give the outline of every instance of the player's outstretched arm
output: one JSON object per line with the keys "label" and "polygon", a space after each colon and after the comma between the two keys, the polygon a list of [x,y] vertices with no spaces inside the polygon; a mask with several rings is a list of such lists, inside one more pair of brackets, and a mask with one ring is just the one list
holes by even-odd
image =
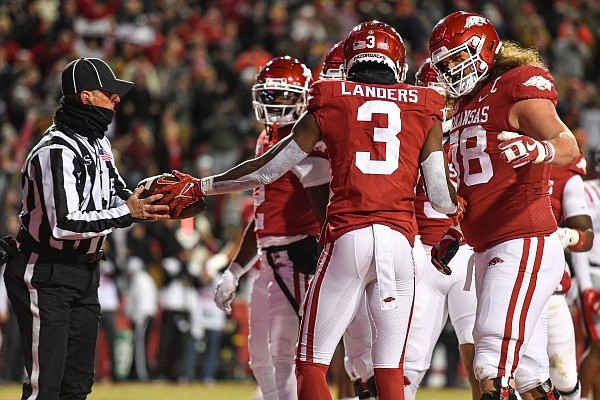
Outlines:
{"label": "player's outstretched arm", "polygon": [[320,138],[320,130],[312,114],[305,112],[295,124],[290,135],[284,138],[260,157],[247,161],[221,174],[201,179],[201,190],[204,195],[211,195],[248,190],[258,186],[267,184],[276,180],[298,163],[308,156]]}
{"label": "player's outstretched arm", "polygon": [[[221,174],[207,177],[200,179],[191,177],[183,179],[156,192],[164,195],[158,204],[167,204],[171,210],[183,210],[189,205],[198,201],[204,196],[243,191],[273,182],[294,166],[307,157],[318,141],[320,137],[319,127],[311,114],[305,113],[295,125],[291,134],[281,140],[262,156],[244,162]],[[177,217],[178,212],[172,212],[173,216]]]}

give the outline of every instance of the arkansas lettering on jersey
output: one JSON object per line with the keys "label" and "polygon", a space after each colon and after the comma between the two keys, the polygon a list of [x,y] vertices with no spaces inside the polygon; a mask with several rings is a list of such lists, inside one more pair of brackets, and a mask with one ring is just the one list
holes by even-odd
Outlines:
{"label": "arkansas lettering on jersey", "polygon": [[[267,185],[262,185],[254,190],[254,207],[255,229],[257,237],[307,235],[318,236],[320,229],[320,225],[313,211],[303,186],[298,177],[288,170],[282,177]],[[257,157],[265,153],[273,144],[266,131],[263,131],[257,140]],[[320,142],[308,156],[327,158],[327,153],[324,145]],[[279,136],[282,138],[290,133],[292,125],[279,129]]]}
{"label": "arkansas lettering on jersey", "polygon": [[555,218],[558,223],[562,222],[564,217],[563,212],[563,195],[568,181],[574,176],[579,176],[584,177],[586,173],[586,161],[583,152],[580,151],[580,154],[578,158],[570,164],[562,167],[551,167],[550,178],[550,195],[552,210],[554,214]]}
{"label": "arkansas lettering on jersey", "polygon": [[508,71],[487,83],[477,94],[458,100],[453,111],[453,123],[450,136],[452,145],[452,161],[458,174],[458,194],[466,200],[468,205],[461,227],[467,242],[480,252],[498,243],[517,238],[549,235],[558,228],[551,208],[549,194],[549,183],[550,165],[543,163],[526,165],[516,169],[501,159],[497,136],[501,132],[514,130],[508,123],[509,113],[514,103],[525,99],[540,98],[548,99],[556,104],[557,94],[552,84],[553,79],[547,70],[531,66],[523,66]]}
{"label": "arkansas lettering on jersey", "polygon": [[420,153],[428,132],[437,120],[441,121],[445,98],[432,89],[400,83],[389,85],[368,84],[344,80],[322,80],[313,84],[309,93],[308,111],[315,117],[328,150],[332,175],[331,186],[331,196],[322,237],[324,242],[331,242],[347,232],[376,223],[385,225],[403,233],[412,244],[416,230],[414,220],[414,188],[417,182]]}

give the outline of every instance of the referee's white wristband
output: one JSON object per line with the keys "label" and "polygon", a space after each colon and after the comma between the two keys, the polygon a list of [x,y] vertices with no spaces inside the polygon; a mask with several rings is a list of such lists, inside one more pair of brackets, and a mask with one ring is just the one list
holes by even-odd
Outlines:
{"label": "referee's white wristband", "polygon": [[209,176],[209,177],[202,178],[200,184],[201,191],[203,195],[208,195],[215,194],[215,192],[213,188],[213,182],[214,178],[213,176]]}

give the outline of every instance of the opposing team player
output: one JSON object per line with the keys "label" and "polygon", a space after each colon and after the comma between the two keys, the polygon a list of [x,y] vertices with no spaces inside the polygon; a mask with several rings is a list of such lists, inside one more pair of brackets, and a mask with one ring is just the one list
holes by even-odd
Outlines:
{"label": "opposing team player", "polygon": [[292,133],[262,156],[244,163],[222,174],[199,179],[189,178],[164,189],[165,199],[175,215],[193,199],[206,195],[242,190],[273,181],[306,157],[320,139],[327,145],[332,177],[330,188],[332,192],[327,209],[327,217],[321,240],[325,243],[316,273],[311,282],[304,305],[297,355],[297,371],[299,398],[312,400],[331,399],[326,380],[326,372],[336,346],[354,315],[364,292],[376,336],[371,350],[379,400],[403,400],[403,360],[414,295],[414,267],[411,248],[415,233],[413,200],[419,165],[423,171],[429,200],[437,211],[452,215],[457,209],[454,188],[449,180],[447,163],[441,146],[442,134],[441,123],[444,98],[434,90],[402,83],[406,74],[405,49],[401,37],[388,24],[372,21],[360,24],[351,31],[344,42],[343,54],[347,80],[320,80],[311,87],[307,111],[294,126]]}
{"label": "opposing team player", "polygon": [[[474,248],[463,242],[460,246],[461,240],[460,228],[451,229],[457,234],[453,237],[458,249],[448,266],[451,271],[451,276],[441,275],[431,264],[432,249],[449,229],[453,222],[447,216],[435,211],[428,202],[423,181],[420,180],[416,190],[415,210],[418,232],[425,251],[424,264],[417,266],[414,312],[410,328],[404,365],[407,382],[405,389],[405,399],[414,400],[417,390],[424,375],[429,368],[434,347],[449,316],[458,338],[460,354],[471,386],[473,400],[477,400],[480,396],[478,383],[474,376],[473,367],[474,348],[472,331],[474,327],[476,303],[475,289],[471,285],[473,273],[472,268],[467,268]],[[429,58],[421,66],[416,74],[416,85],[432,87],[445,95],[445,90],[437,80],[437,73],[432,69]],[[451,124],[451,119],[447,118],[443,125],[445,140]],[[454,168],[449,164],[451,178],[456,179]],[[446,115],[451,115],[451,100],[446,108]],[[445,150],[449,149],[449,143],[445,143]]]}
{"label": "opposing team player", "polygon": [[[374,379],[373,365],[371,358],[371,346],[372,338],[370,320],[368,314],[365,300],[363,299],[356,311],[355,316],[348,326],[343,336],[344,352],[344,366],[347,373],[353,383],[353,389],[356,395],[360,399],[368,399],[377,395]],[[344,41],[340,41],[329,50],[324,59],[322,70],[320,74],[321,79],[344,79],[343,45]]]}
{"label": "opposing team player", "polygon": [[[590,214],[585,200],[582,176],[586,175],[586,162],[582,152],[579,157],[572,163],[563,167],[552,167],[550,175],[550,192],[552,208],[557,222],[562,226],[557,229],[563,248],[573,252],[587,251],[591,248],[594,236]],[[550,378],[555,386],[566,400],[580,400],[580,388],[577,371],[576,348],[574,327],[566,296],[571,286],[571,278],[567,264],[559,286],[548,301],[548,342],[547,349],[550,362]]]}
{"label": "opposing team player", "polygon": [[[580,295],[579,299],[583,324],[587,337],[588,347],[579,364],[579,378],[581,382],[581,399],[587,399],[592,391],[594,398],[600,398],[600,381],[598,377],[600,373],[600,179],[596,179],[584,181],[584,189],[586,202],[590,210],[595,234],[593,245],[589,252],[579,253],[572,253],[571,259]],[[594,167],[598,176],[600,176],[600,148],[594,153]]]}
{"label": "opposing team player", "polygon": [[502,43],[490,21],[475,13],[457,12],[442,19],[433,29],[429,42],[431,61],[447,91],[455,100],[451,133],[452,160],[458,175],[458,194],[467,201],[468,207],[460,225],[466,241],[474,247],[475,278],[477,306],[474,334],[475,349],[474,368],[482,393],[481,399],[503,399],[515,396],[508,380],[514,376],[517,391],[533,399],[550,399],[561,396],[550,381],[545,328],[547,316],[545,305],[559,283],[563,274],[565,260],[548,194],[550,165],[561,166],[571,163],[578,156],[578,147],[573,134],[557,115],[555,108],[557,97],[550,75],[535,50],[526,50],[513,43]]}
{"label": "opposing team player", "polygon": [[[233,262],[223,273],[215,294],[215,301],[220,308],[229,311],[239,279],[250,267],[258,249],[260,256],[260,272],[253,284],[250,301],[249,338],[250,366],[262,392],[264,400],[292,400],[297,398],[294,368],[295,347],[299,328],[299,307],[303,300],[310,276],[316,267],[318,256],[316,239],[325,215],[325,210],[328,199],[330,174],[324,145],[318,142],[305,159],[272,183],[259,185],[254,191],[254,219],[247,228],[240,248]],[[277,57],[268,62],[258,73],[253,90],[253,103],[257,119],[266,125],[257,142],[257,156],[261,155],[290,133],[293,124],[305,110],[308,90],[311,83],[311,73],[300,61],[290,57]]]}

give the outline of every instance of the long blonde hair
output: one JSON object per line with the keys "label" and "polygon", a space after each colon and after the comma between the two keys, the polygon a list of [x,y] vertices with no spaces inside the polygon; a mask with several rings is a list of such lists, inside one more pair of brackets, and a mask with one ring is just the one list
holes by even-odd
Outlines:
{"label": "long blonde hair", "polygon": [[513,69],[520,66],[529,65],[547,69],[537,49],[535,48],[526,48],[516,42],[510,41],[503,41],[503,45],[490,71],[490,77],[494,78],[509,70]]}
{"label": "long blonde hair", "polygon": [[506,40],[502,42],[502,47],[496,58],[488,76],[477,84],[469,96],[479,92],[482,87],[505,72],[518,67],[526,65],[536,66],[542,68],[547,69],[539,53],[536,48],[526,48],[516,42]]}

